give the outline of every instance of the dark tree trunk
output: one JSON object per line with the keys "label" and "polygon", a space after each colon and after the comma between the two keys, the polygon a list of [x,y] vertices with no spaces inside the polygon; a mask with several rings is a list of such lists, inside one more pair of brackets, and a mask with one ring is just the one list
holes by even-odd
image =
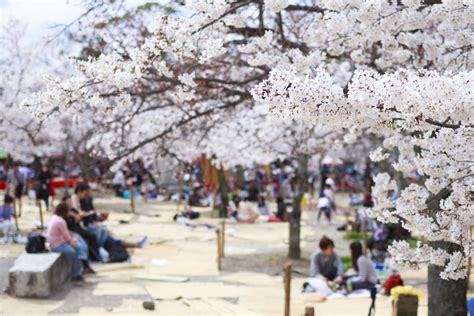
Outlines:
{"label": "dark tree trunk", "polygon": [[33,164],[33,168],[37,177],[40,172],[41,172],[41,158],[35,154]]}
{"label": "dark tree trunk", "polygon": [[303,195],[299,194],[294,196],[293,200],[292,211],[289,215],[289,252],[288,257],[291,259],[300,259],[301,255],[300,242],[301,216],[301,202]]}
{"label": "dark tree trunk", "polygon": [[84,166],[85,165],[79,164],[81,165],[82,173],[81,171],[82,175],[83,183],[88,183],[89,181],[89,175],[87,171],[86,171],[88,167]]}
{"label": "dark tree trunk", "polygon": [[370,157],[366,157],[364,175],[364,188],[370,192],[372,191],[372,186],[374,185],[372,177],[372,165]]}
{"label": "dark tree trunk", "polygon": [[300,239],[301,219],[301,203],[303,196],[306,191],[307,187],[308,171],[308,163],[309,157],[306,155],[302,155],[298,157],[298,168],[296,171],[296,180],[293,200],[292,211],[289,215],[289,252],[288,257],[291,259],[300,259],[301,257]]}
{"label": "dark tree trunk", "polygon": [[218,190],[221,200],[221,204],[219,208],[220,217],[226,217],[227,213],[227,207],[229,203],[228,193],[229,191],[229,187],[226,179],[225,176],[223,167],[221,166],[218,170],[218,186],[219,184]]}
{"label": "dark tree trunk", "polygon": [[[467,278],[456,280],[445,280],[440,277],[440,272],[444,271],[442,266],[429,265],[428,270],[428,315],[431,316],[463,316],[467,315]],[[452,191],[445,189],[434,197],[429,198],[428,209],[433,217],[440,209],[439,204],[441,200],[447,198]],[[457,251],[462,251],[462,246],[449,242],[439,241],[429,243],[430,246],[436,249],[442,249],[450,253]]]}
{"label": "dark tree trunk", "polygon": [[245,183],[244,175],[244,171],[242,167],[243,166],[238,165],[237,167],[236,184],[239,189],[243,187],[244,187]]}
{"label": "dark tree trunk", "polygon": [[64,192],[66,196],[69,195],[69,175],[68,168],[67,163],[68,165],[69,151],[69,141],[67,137],[66,142],[66,148],[64,152],[63,170],[65,179],[65,192]]}
{"label": "dark tree trunk", "polygon": [[[429,265],[428,272],[428,316],[463,316],[467,315],[467,278],[456,280],[445,280],[440,277],[440,272],[443,272],[443,267],[433,265]],[[446,249],[450,252],[457,249],[461,250],[459,245],[447,242],[436,242],[430,244],[432,247]]]}
{"label": "dark tree trunk", "polygon": [[82,178],[84,183],[88,183],[90,179],[94,179],[95,178],[94,161],[90,158],[89,153],[85,152],[87,153],[80,153],[76,155],[76,158],[79,164],[81,171]]}

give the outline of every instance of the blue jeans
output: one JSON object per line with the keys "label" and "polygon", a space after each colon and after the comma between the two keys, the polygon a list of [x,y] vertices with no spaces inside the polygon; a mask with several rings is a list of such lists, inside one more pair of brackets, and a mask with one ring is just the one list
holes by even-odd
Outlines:
{"label": "blue jeans", "polygon": [[108,237],[108,232],[106,227],[101,224],[98,226],[94,223],[90,223],[88,226],[89,233],[90,232],[96,234],[99,245],[99,247],[103,247]]}
{"label": "blue jeans", "polygon": [[89,252],[88,246],[84,239],[81,236],[77,235],[78,239],[77,240],[76,251],[79,259],[82,260],[88,260]]}
{"label": "blue jeans", "polygon": [[68,243],[65,243],[57,247],[51,249],[53,253],[54,252],[65,254],[71,261],[72,263],[72,276],[74,277],[81,276],[81,264],[80,260],[78,256],[78,251]]}

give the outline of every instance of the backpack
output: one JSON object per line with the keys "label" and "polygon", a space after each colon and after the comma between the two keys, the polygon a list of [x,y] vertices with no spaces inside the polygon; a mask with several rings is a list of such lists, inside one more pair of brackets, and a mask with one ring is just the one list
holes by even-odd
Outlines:
{"label": "backpack", "polygon": [[386,295],[390,295],[391,289],[397,286],[403,286],[403,281],[400,276],[400,275],[396,273],[387,278],[384,284],[384,288],[385,292]]}
{"label": "backpack", "polygon": [[108,251],[109,255],[109,261],[107,262],[114,263],[118,263],[127,261],[129,259],[129,255],[126,249],[122,246],[121,242],[113,240],[109,238],[106,242],[104,246],[104,248]]}
{"label": "backpack", "polygon": [[46,252],[45,241],[46,243],[46,238],[42,235],[38,233],[32,232],[28,234],[28,236],[27,243],[25,249],[27,253],[41,253]]}

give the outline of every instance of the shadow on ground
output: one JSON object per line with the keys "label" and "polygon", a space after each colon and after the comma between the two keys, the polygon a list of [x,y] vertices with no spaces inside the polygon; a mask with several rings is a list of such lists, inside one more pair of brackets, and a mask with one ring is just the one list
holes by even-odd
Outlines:
{"label": "shadow on ground", "polygon": [[310,259],[306,258],[302,258],[298,260],[291,260],[287,258],[285,253],[261,253],[249,255],[239,255],[227,256],[223,258],[223,265],[222,272],[240,272],[244,271],[262,273],[273,275],[282,275],[284,266],[287,262],[291,262],[292,266],[292,269],[297,271],[304,275],[309,274]]}

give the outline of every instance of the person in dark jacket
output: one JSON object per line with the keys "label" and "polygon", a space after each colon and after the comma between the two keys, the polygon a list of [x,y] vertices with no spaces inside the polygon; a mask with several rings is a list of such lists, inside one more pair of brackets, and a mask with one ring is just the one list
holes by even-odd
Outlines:
{"label": "person in dark jacket", "polygon": [[49,211],[49,201],[50,193],[51,189],[50,188],[52,180],[52,176],[47,165],[43,165],[40,173],[38,174],[37,183],[36,199],[39,206],[41,207],[41,201],[44,201],[46,206],[46,210]]}
{"label": "person in dark jacket", "polygon": [[277,200],[277,208],[276,217],[277,217],[283,221],[286,220],[287,212],[287,208],[285,203],[282,197],[278,197]]}
{"label": "person in dark jacket", "polygon": [[82,221],[82,218],[78,211],[72,207],[72,202],[70,196],[64,196],[63,201],[70,207],[70,211],[68,215],[65,219],[69,230],[76,233],[81,236],[88,245],[89,253],[89,257],[91,261],[98,262],[102,261],[100,254],[98,240],[96,234],[93,233],[87,230],[86,227]]}
{"label": "person in dark jacket", "polygon": [[79,187],[78,191],[84,192],[79,200],[80,203],[81,213],[87,215],[82,217],[82,221],[89,232],[96,235],[100,247],[103,247],[108,250],[106,245],[112,241],[116,243],[120,243],[124,248],[141,248],[147,243],[147,236],[145,236],[138,242],[129,242],[124,240],[120,240],[112,236],[112,232],[108,230],[107,226],[103,221],[107,219],[108,215],[104,216],[105,212],[97,213],[93,204],[93,199],[90,186],[86,184],[82,184],[77,187]]}

